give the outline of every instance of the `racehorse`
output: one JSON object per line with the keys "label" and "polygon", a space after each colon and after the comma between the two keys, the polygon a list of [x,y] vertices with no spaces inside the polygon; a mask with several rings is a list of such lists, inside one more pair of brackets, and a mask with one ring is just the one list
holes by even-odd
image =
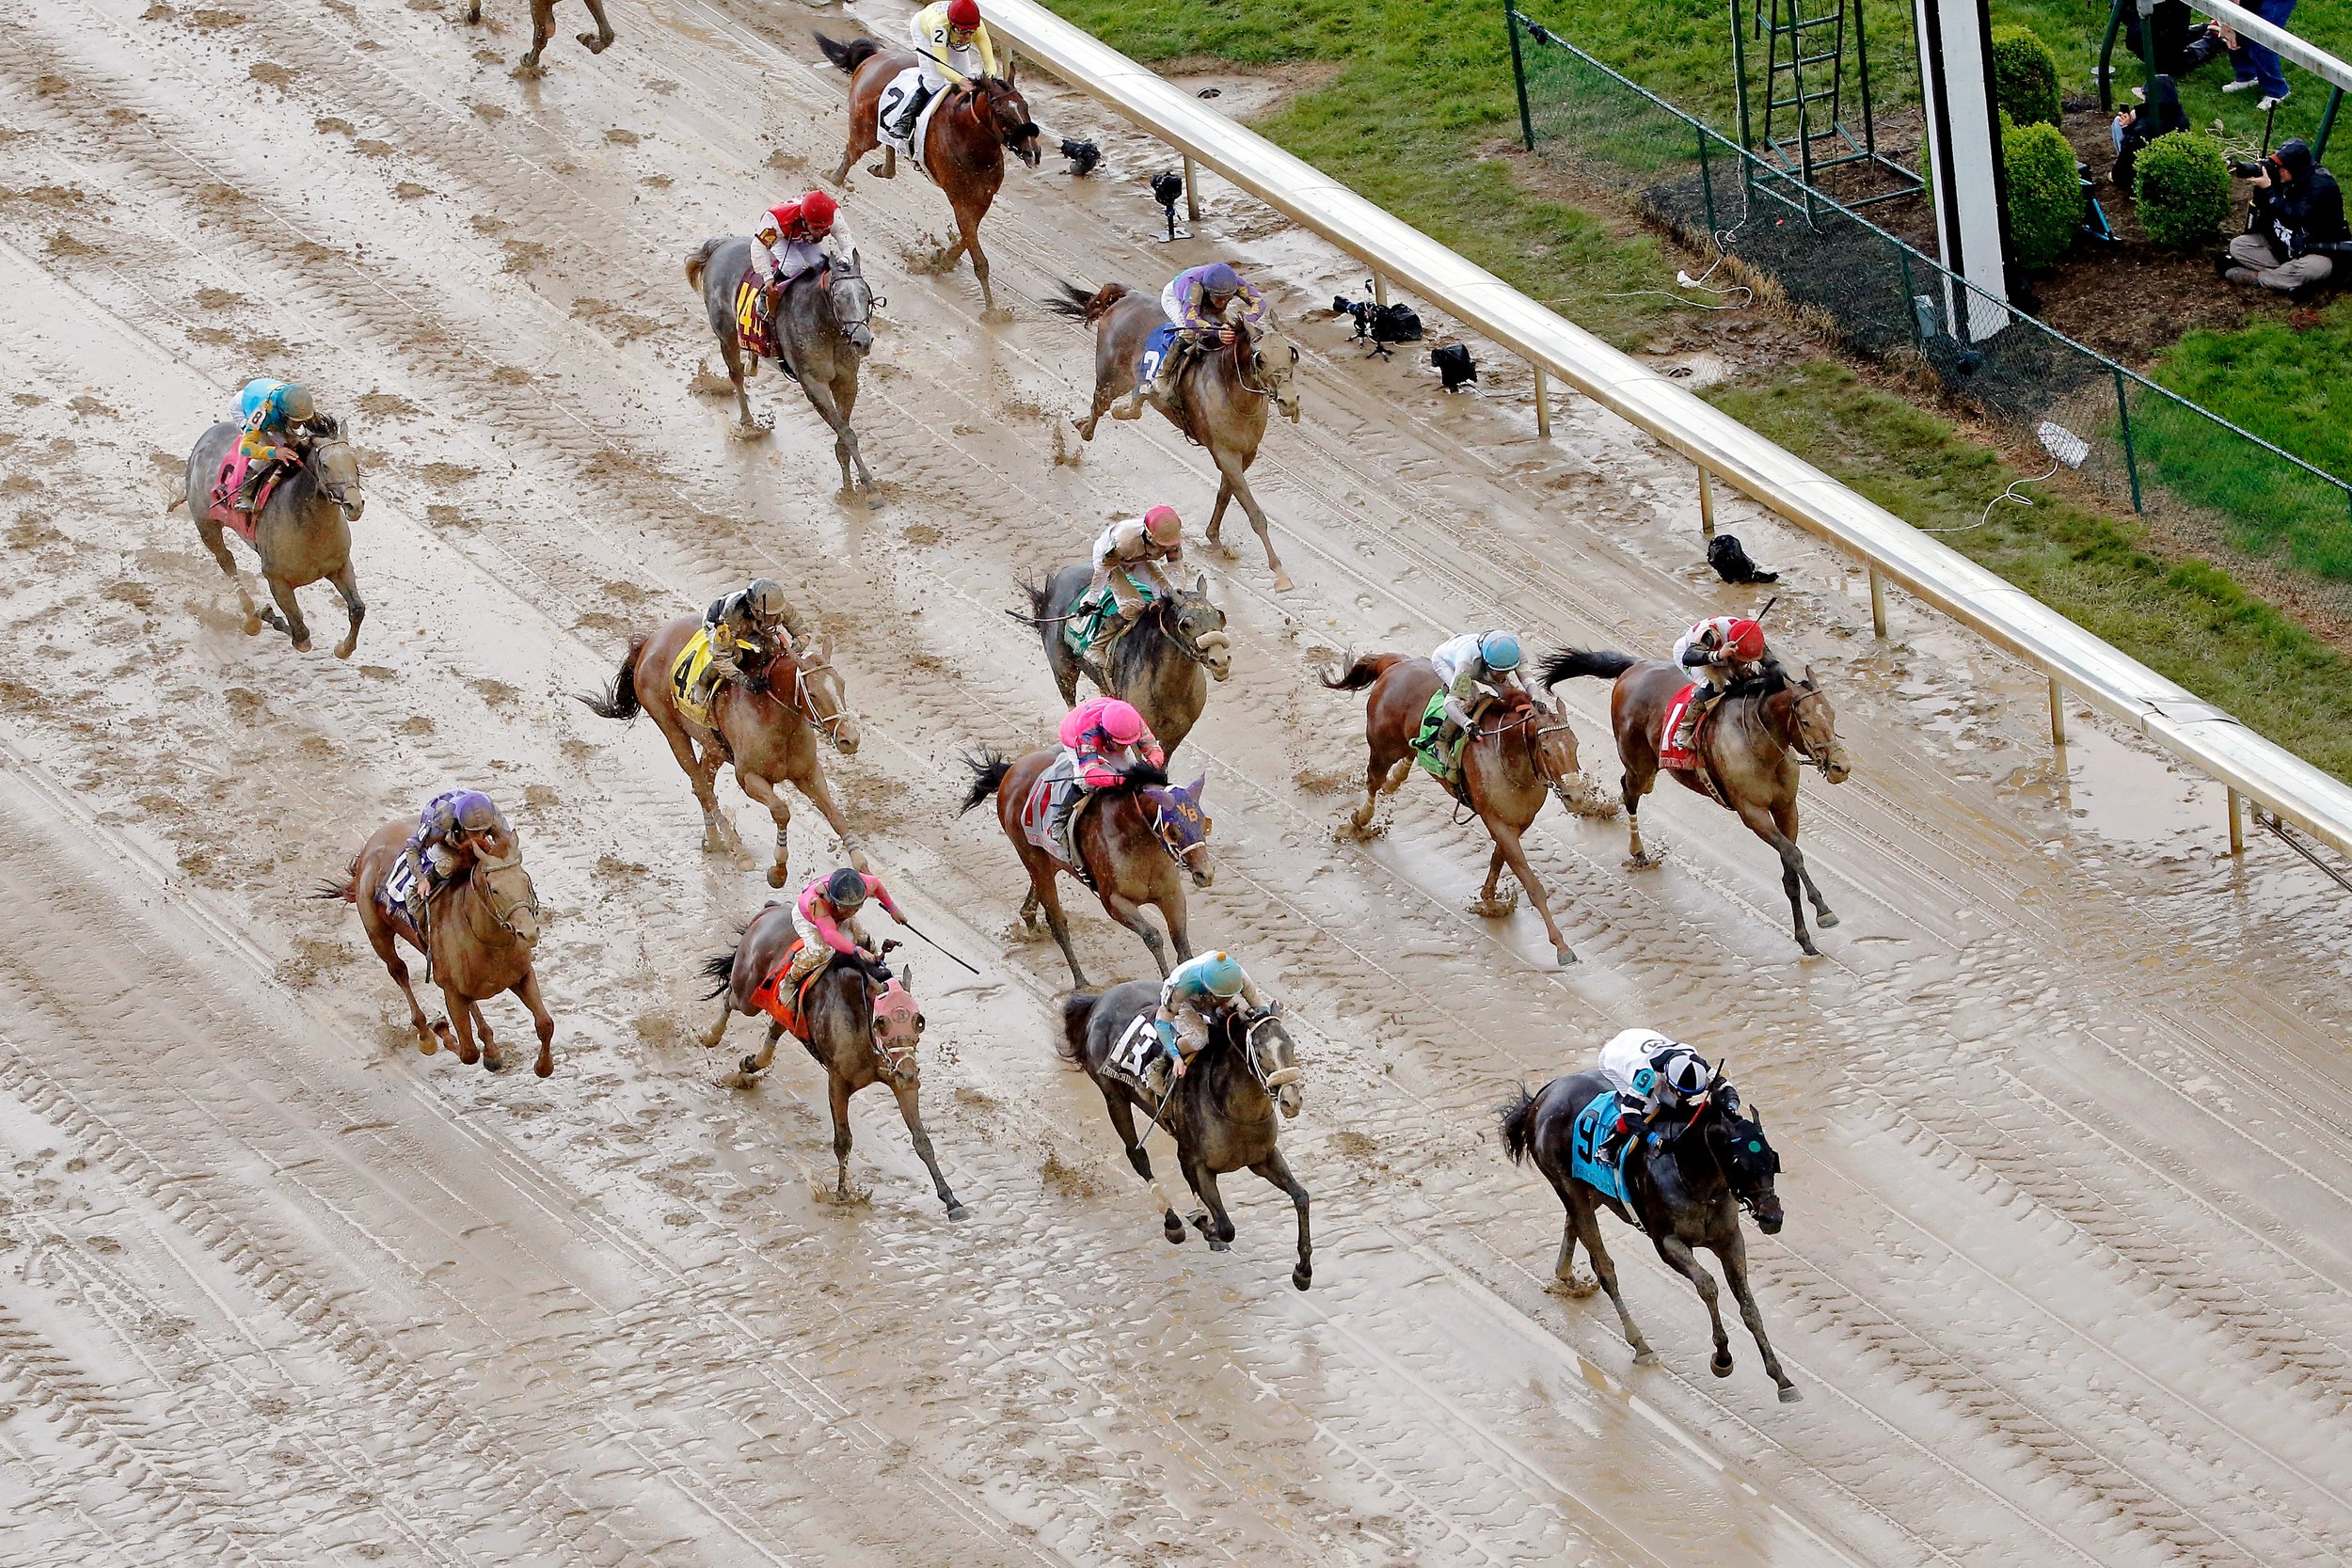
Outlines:
{"label": "racehorse", "polygon": [[[1295,424],[1302,408],[1293,384],[1299,351],[1272,325],[1258,330],[1234,321],[1231,347],[1202,355],[1184,370],[1177,386],[1177,408],[1163,411],[1187,438],[1204,447],[1220,473],[1220,487],[1205,533],[1209,545],[1216,546],[1228,504],[1237,497],[1264,548],[1278,592],[1295,586],[1272,546],[1269,522],[1246,481],[1265,434],[1270,405]],[[1084,440],[1090,442],[1104,412],[1136,387],[1148,341],[1167,320],[1159,301],[1114,281],[1090,293],[1063,281],[1060,298],[1046,301],[1050,311],[1096,327],[1096,376],[1089,414],[1075,425]]]}
{"label": "racehorse", "polygon": [[1084,660],[1071,653],[1063,634],[1069,612],[1092,578],[1089,566],[1074,565],[1059,570],[1042,583],[1023,585],[1031,606],[1029,619],[1040,627],[1048,664],[1066,707],[1076,704],[1076,683],[1082,671],[1101,690],[1134,705],[1169,756],[1197,722],[1206,702],[1208,680],[1225,681],[1232,672],[1225,613],[1208,600],[1206,574],[1200,575],[1194,587],[1151,604],[1107,648],[1098,642]]}
{"label": "racehorse", "polygon": [[1079,989],[1089,986],[1070,940],[1057,893],[1057,878],[1065,872],[1090,882],[1107,914],[1140,936],[1165,977],[1171,968],[1165,942],[1140,912],[1146,905],[1157,908],[1181,961],[1192,957],[1185,914],[1184,879],[1204,890],[1213,882],[1214,863],[1208,841],[1212,821],[1200,806],[1206,776],[1186,786],[1172,785],[1161,769],[1145,765],[1130,766],[1120,783],[1093,791],[1094,800],[1079,815],[1073,836],[1083,874],[1028,840],[1022,818],[1031,789],[1060,752],[1047,747],[1012,761],[992,751],[964,760],[975,776],[958,816],[995,795],[1000,826],[1019,856],[1031,882],[1019,916],[1032,930],[1041,906]]}
{"label": "racehorse", "polygon": [[[799,382],[809,402],[834,432],[844,491],[851,488],[853,466],[857,483],[870,490],[875,483],[862,458],[850,421],[858,393],[858,368],[875,341],[868,321],[878,304],[854,255],[825,266],[818,281],[804,288],[798,277],[777,299],[771,326],[773,360],[786,374]],[[759,358],[739,343],[735,300],[747,270],[756,273],[759,251],[755,241],[739,236],[708,239],[686,261],[686,279],[700,292],[739,403],[742,430],[755,434],[772,430],[772,422],[754,420],[744,386]]]}
{"label": "racehorse", "polygon": [[738,832],[715,803],[715,783],[722,764],[731,763],[743,792],[770,811],[775,826],[774,861],[767,875],[771,888],[786,885],[790,809],[778,784],[788,782],[814,804],[838,837],[852,865],[865,871],[868,864],[824,778],[817,745],[820,738],[846,755],[855,754],[859,742],[858,723],[849,710],[844,684],[818,639],[778,652],[748,689],[723,680],[711,697],[707,725],[681,711],[672,676],[679,656],[703,623],[690,614],[632,639],[614,680],[603,694],[580,694],[579,700],[601,717],[629,721],[642,710],[652,716],[691,784],[706,819],[706,849],[743,849]]}
{"label": "racehorse", "polygon": [[[1848,779],[1851,768],[1835,730],[1835,711],[1807,669],[1802,680],[1792,680],[1777,669],[1741,683],[1717,704],[1702,724],[1694,747],[1701,768],[1671,770],[1678,783],[1724,805],[1779,855],[1797,942],[1807,956],[1819,957],[1799,893],[1809,898],[1823,928],[1839,923],[1814,883],[1797,843],[1800,761],[1817,767],[1831,784]],[[1661,725],[1679,690],[1691,681],[1687,672],[1665,660],[1638,660],[1621,652],[1570,650],[1552,655],[1544,667],[1544,685],[1584,676],[1613,678],[1611,717],[1623,768],[1622,797],[1629,826],[1629,869],[1645,869],[1660,863],[1644,848],[1638,816],[1639,804],[1658,777]]]}
{"label": "racehorse", "polygon": [[[963,1220],[970,1211],[956,1199],[942,1173],[919,1110],[919,1062],[914,1044],[925,1024],[919,1012],[895,1029],[876,1015],[874,988],[861,968],[835,960],[802,993],[807,1051],[827,1073],[837,1164],[836,1199],[849,1200],[847,1164],[852,1144],[848,1107],[853,1094],[874,1083],[885,1083],[895,1096],[914,1144],[951,1220]],[[725,997],[718,1020],[702,1039],[706,1049],[718,1047],[734,1015],[760,1016],[763,1010],[752,998],[765,981],[786,964],[795,934],[790,902],[766,905],[744,927],[735,947],[706,961],[702,970],[716,983],[707,998]],[[760,1052],[741,1057],[740,1070],[747,1078],[771,1065],[784,1024],[772,1018]],[[897,974],[902,987],[912,988],[911,965],[901,963]]]}
{"label": "racehorse", "polygon": [[1184,1227],[1154,1176],[1134,1119],[1137,1108],[1168,1129],[1176,1141],[1180,1169],[1202,1207],[1191,1219],[1214,1251],[1228,1251],[1235,1231],[1217,1189],[1217,1176],[1246,1167],[1291,1196],[1297,1218],[1297,1259],[1291,1277],[1296,1290],[1307,1291],[1312,1278],[1309,1194],[1295,1177],[1278,1147],[1279,1118],[1295,1118],[1304,1103],[1295,1045],[1281,1021],[1278,1004],[1246,1020],[1226,1017],[1161,1103],[1152,1103],[1128,1080],[1105,1069],[1133,1021],[1157,1007],[1158,988],[1144,980],[1118,985],[1099,996],[1081,990],[1063,999],[1063,1037],[1057,1049],[1064,1059],[1083,1069],[1098,1087],[1130,1163],[1162,1202],[1164,1234],[1172,1244],[1184,1241]]}
{"label": "racehorse", "polygon": [[1709,1370],[1718,1377],[1729,1376],[1734,1365],[1720,1311],[1716,1280],[1694,1257],[1697,1246],[1712,1250],[1783,1402],[1802,1400],[1770,1344],[1749,1281],[1739,1212],[1748,1209],[1767,1236],[1779,1232],[1785,1216],[1772,1181],[1780,1161],[1765,1138],[1760,1119],[1743,1114],[1737,1090],[1724,1081],[1720,1065],[1705,1100],[1692,1118],[1669,1129],[1661,1137],[1638,1136],[1623,1167],[1629,1206],[1570,1176],[1576,1119],[1586,1103],[1613,1085],[1605,1074],[1592,1069],[1557,1078],[1534,1095],[1519,1087],[1498,1110],[1504,1149],[1515,1164],[1531,1152],[1567,1211],[1554,1277],[1572,1295],[1589,1295],[1594,1282],[1573,1276],[1573,1254],[1580,1240],[1591,1258],[1596,1276],[1619,1312],[1623,1332],[1640,1365],[1656,1359],[1625,1305],[1613,1265],[1600,1239],[1597,1212],[1603,1207],[1649,1234],[1661,1259],[1692,1282],[1709,1311],[1715,1345]]}
{"label": "racehorse", "polygon": [[188,457],[183,491],[165,509],[186,505],[207,549],[235,586],[243,608],[245,635],[257,635],[263,622],[288,634],[296,652],[310,651],[310,634],[294,596],[295,590],[325,578],[336,588],[346,607],[349,630],[333,651],[338,658],[352,655],[366,610],[352,568],[350,526],[364,510],[357,453],[339,429],[308,446],[301,465],[279,479],[255,518],[251,543],[278,609],[255,606],[226,541],[224,526],[209,515],[214,480],[243,436],[240,424],[225,421],[208,428]]}
{"label": "racehorse", "polygon": [[[511,990],[532,1013],[539,1046],[533,1071],[542,1078],[551,1074],[554,1022],[545,1005],[531,958],[539,934],[540,911],[532,883],[509,844],[492,843],[497,854],[477,862],[464,877],[437,893],[427,909],[427,940],[421,942],[405,911],[387,910],[381,893],[416,823],[408,817],[389,822],[369,838],[349,864],[344,880],[324,888],[318,896],[355,904],[371,945],[407,1001],[421,1053],[429,1055],[450,1043],[462,1063],[501,1072],[506,1066],[479,1001]],[[402,940],[427,956],[430,980],[441,990],[449,1017],[428,1025],[395,942]]]}
{"label": "racehorse", "polygon": [[[1583,816],[1592,813],[1578,768],[1577,742],[1564,712],[1518,689],[1504,688],[1498,702],[1486,706],[1461,754],[1459,800],[1476,813],[1495,844],[1486,881],[1472,911],[1489,917],[1507,915],[1516,900],[1499,897],[1500,874],[1506,863],[1538,911],[1562,967],[1578,961],[1550,912],[1546,893],[1526,858],[1521,837],[1543,805],[1547,790],[1556,793],[1565,809]],[[1344,690],[1371,689],[1365,711],[1369,752],[1364,801],[1350,814],[1350,826],[1360,834],[1370,828],[1379,797],[1396,791],[1414,766],[1413,745],[1430,700],[1440,689],[1439,675],[1428,659],[1384,653],[1354,658],[1343,673],[1321,677],[1326,689]]]}
{"label": "racehorse", "polygon": [[[1040,132],[1014,81],[1015,66],[1008,55],[1004,78],[984,77],[977,87],[951,86],[929,115],[920,164],[949,200],[959,234],[953,245],[944,246],[928,261],[930,271],[946,272],[967,251],[983,293],[984,312],[994,312],[988,261],[978,243],[978,229],[1004,180],[1004,151],[1009,149],[1030,168],[1041,164]],[[871,37],[843,42],[818,34],[816,40],[827,59],[850,74],[849,142],[831,181],[845,187],[849,170],[857,158],[880,145],[876,113],[885,88],[917,59],[911,52],[885,49]],[[885,179],[896,177],[896,151],[885,147],[883,165],[873,172]]]}
{"label": "racehorse", "polygon": [[[533,35],[532,49],[519,58],[518,67],[522,72],[535,75],[541,73],[540,55],[554,33],[554,0],[530,0]],[[606,16],[602,0],[585,0],[586,7],[598,30],[595,33],[579,33],[575,38],[593,54],[600,54],[615,40],[616,36]],[[466,19],[468,24],[478,24],[481,20],[481,0],[471,0]]]}

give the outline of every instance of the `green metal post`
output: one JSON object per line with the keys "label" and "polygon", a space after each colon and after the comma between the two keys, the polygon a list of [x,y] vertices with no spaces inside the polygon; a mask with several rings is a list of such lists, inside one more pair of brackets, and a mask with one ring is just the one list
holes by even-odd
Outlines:
{"label": "green metal post", "polygon": [[1697,125],[1696,132],[1699,158],[1701,164],[1703,195],[1708,235],[1711,241],[1718,231],[1716,210],[1711,180],[1711,166],[1708,148],[1708,135],[1705,125]]}
{"label": "green metal post", "polygon": [[2120,32],[2124,5],[2134,4],[2134,0],[2113,0],[2108,24],[2104,36],[2098,58],[2101,114],[2112,113],[2111,62],[2115,42]]}
{"label": "green metal post", "polygon": [[1506,29],[1509,39],[1518,101],[1525,149],[1532,153],[1535,145],[1519,32],[1519,18],[1510,0],[1504,6]]}
{"label": "green metal post", "polygon": [[2314,163],[2322,162],[2338,111],[2344,95],[2344,89],[2339,87],[2332,89],[2312,144],[2312,155]]}
{"label": "green metal post", "polygon": [[2123,373],[2120,368],[2110,367],[2118,398],[2120,425],[2135,513],[2143,511],[2141,488],[2137,467]]}

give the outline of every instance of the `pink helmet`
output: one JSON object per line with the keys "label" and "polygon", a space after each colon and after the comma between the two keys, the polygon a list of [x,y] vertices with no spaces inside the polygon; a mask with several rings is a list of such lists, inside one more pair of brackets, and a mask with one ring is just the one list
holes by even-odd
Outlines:
{"label": "pink helmet", "polygon": [[1172,507],[1163,504],[1153,506],[1145,513],[1142,518],[1148,537],[1154,543],[1163,546],[1174,546],[1180,541],[1182,525],[1179,515]]}
{"label": "pink helmet", "polygon": [[965,31],[976,29],[981,24],[982,18],[977,0],[951,0],[946,16],[951,26]]}
{"label": "pink helmet", "polygon": [[1100,712],[1098,721],[1105,736],[1115,743],[1123,746],[1136,744],[1149,731],[1139,712],[1131,705],[1123,701],[1114,700],[1105,703]]}

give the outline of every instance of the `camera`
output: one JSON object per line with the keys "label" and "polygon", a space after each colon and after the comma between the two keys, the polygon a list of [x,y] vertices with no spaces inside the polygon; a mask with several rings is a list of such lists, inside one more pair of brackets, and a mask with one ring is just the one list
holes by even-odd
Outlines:
{"label": "camera", "polygon": [[2267,161],[2260,162],[2233,162],[2229,166],[2231,173],[2236,177],[2244,179],[2250,179],[2260,177],[2267,171]]}

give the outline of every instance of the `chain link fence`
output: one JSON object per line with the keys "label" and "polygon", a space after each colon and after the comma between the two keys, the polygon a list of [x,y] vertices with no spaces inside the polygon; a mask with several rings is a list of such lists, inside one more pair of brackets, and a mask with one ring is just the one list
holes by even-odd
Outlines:
{"label": "chain link fence", "polygon": [[2090,480],[2113,507],[2141,514],[2158,536],[2214,560],[2275,603],[2318,612],[2339,628],[2352,620],[2352,486],[1970,285],[1924,252],[1709,128],[1506,5],[1526,146],[1588,182],[1617,190],[1695,248],[1733,258],[1798,315],[1847,349],[1931,377],[1949,400],[2031,440],[2058,426],[2042,444]]}

